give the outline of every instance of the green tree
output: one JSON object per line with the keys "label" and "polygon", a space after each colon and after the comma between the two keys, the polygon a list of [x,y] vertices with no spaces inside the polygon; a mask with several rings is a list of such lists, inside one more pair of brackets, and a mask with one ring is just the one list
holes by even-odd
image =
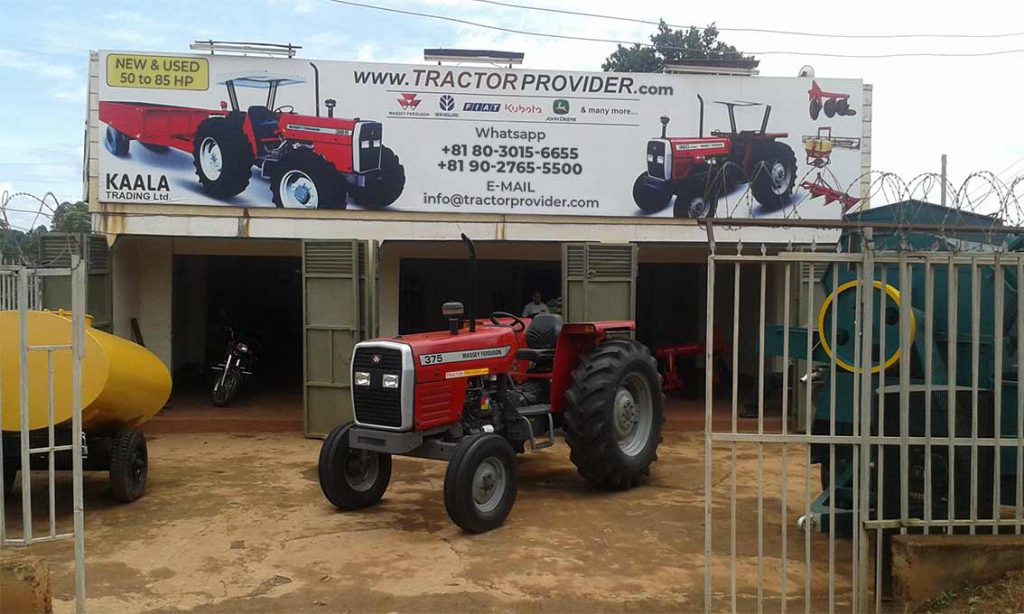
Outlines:
{"label": "green tree", "polygon": [[752,56],[745,55],[733,46],[718,40],[719,32],[714,23],[702,29],[692,26],[687,29],[672,30],[662,19],[659,24],[657,33],[649,37],[653,46],[632,45],[627,47],[620,44],[602,65],[602,70],[612,72],[661,72],[666,63],[686,61],[691,64],[737,68],[755,68],[760,62]]}
{"label": "green tree", "polygon": [[87,203],[79,201],[74,203],[64,202],[57,206],[53,214],[51,229],[56,232],[66,232],[70,233],[79,232],[83,232],[87,233],[91,231],[91,217],[89,213]]}

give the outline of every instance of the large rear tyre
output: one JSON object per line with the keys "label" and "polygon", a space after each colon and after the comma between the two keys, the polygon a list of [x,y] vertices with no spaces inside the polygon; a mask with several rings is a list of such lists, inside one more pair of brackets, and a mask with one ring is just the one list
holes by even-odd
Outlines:
{"label": "large rear tyre", "polygon": [[632,190],[634,201],[641,210],[647,213],[654,213],[663,210],[670,202],[673,195],[671,189],[664,189],[660,190],[653,188],[646,184],[645,180],[648,175],[646,172],[640,174],[635,181]]}
{"label": "large rear tyre", "polygon": [[466,438],[457,448],[450,461],[445,475],[444,496],[446,510],[451,520],[463,530],[470,533],[481,533],[489,531],[503,524],[514,504],[517,494],[517,466],[514,449],[507,439],[492,433],[483,433]]}
{"label": "large rear tyre", "polygon": [[392,470],[391,454],[354,449],[349,446],[349,432],[352,424],[348,423],[336,427],[325,440],[320,451],[318,466],[318,476],[321,489],[328,501],[337,508],[347,510],[355,510],[368,507],[380,501],[389,484]]}
{"label": "large rear tyre", "polygon": [[138,499],[144,494],[148,475],[148,450],[143,432],[134,428],[124,428],[117,432],[113,440],[110,456],[109,475],[113,498],[120,503],[129,503]]}
{"label": "large rear tyre", "polygon": [[251,145],[238,122],[224,117],[212,117],[203,121],[198,127],[193,143],[193,152],[194,164],[199,181],[207,192],[214,197],[221,198],[236,196],[245,190],[251,177],[254,155]]}
{"label": "large rear tyre", "polygon": [[655,461],[657,448],[660,442],[663,419],[663,396],[656,362],[644,345],[632,340],[606,341],[584,357],[572,375],[573,383],[566,395],[568,402],[565,414],[565,433],[571,452],[571,458],[581,476],[596,486],[609,489],[624,489],[636,486],[648,476],[651,463]]}
{"label": "large rear tyre", "polygon": [[2,478],[2,495],[6,495],[13,491],[13,490],[18,469],[13,465],[12,461],[8,460],[4,466]]}
{"label": "large rear tyre", "polygon": [[792,149],[784,143],[776,142],[762,143],[754,152],[753,169],[753,175],[750,185],[753,196],[762,206],[771,209],[777,209],[788,205],[795,185],[796,171],[796,158]]}
{"label": "large rear tyre", "polygon": [[271,172],[270,178],[274,204],[279,208],[300,209],[345,209],[347,205],[346,186],[342,177],[332,164],[312,150],[306,149],[296,149],[284,156]]}
{"label": "large rear tyre", "polygon": [[394,203],[403,192],[406,181],[404,165],[400,163],[399,157],[388,147],[383,147],[381,152],[380,177],[377,181],[368,182],[366,186],[352,189],[353,201],[364,209],[382,209]]}

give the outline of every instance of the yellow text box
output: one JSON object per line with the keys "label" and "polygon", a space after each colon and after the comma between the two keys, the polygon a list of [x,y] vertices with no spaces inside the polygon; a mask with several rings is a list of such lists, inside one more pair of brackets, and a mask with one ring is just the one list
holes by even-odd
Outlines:
{"label": "yellow text box", "polygon": [[207,58],[160,56],[129,54],[108,54],[106,65],[106,78],[108,87],[204,91],[209,88],[209,66]]}

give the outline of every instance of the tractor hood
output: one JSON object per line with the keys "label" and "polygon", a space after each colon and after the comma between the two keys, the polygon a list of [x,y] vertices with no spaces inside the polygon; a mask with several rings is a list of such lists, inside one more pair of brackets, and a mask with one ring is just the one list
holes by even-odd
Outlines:
{"label": "tractor hood", "polygon": [[478,321],[476,332],[470,333],[465,325],[456,336],[447,331],[405,335],[395,341],[411,346],[418,383],[465,377],[485,375],[507,371],[509,363],[515,360],[515,354],[520,345],[517,335],[510,327],[495,326],[488,321]]}

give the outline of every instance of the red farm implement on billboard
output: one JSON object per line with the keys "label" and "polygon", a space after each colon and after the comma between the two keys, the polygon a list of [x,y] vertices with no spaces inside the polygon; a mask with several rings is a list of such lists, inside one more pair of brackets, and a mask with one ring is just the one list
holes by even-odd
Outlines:
{"label": "red farm implement on billboard", "polygon": [[[127,157],[133,140],[154,151],[179,150],[192,156],[198,179],[207,193],[216,198],[230,198],[243,192],[250,182],[254,165],[270,182],[274,205],[281,207],[345,209],[349,198],[362,208],[377,209],[388,206],[400,196],[405,186],[405,171],[396,154],[382,143],[382,126],[378,121],[334,117],[335,99],[325,99],[326,117],[320,115],[318,70],[311,64],[316,75],[316,115],[298,114],[292,105],[274,106],[279,86],[304,83],[303,77],[259,71],[224,78],[229,101],[221,101],[220,109],[212,110],[133,102],[100,102],[99,119],[106,124],[105,145],[110,154]],[[238,88],[265,88],[268,94],[262,104],[248,106],[244,111],[239,104]]]}

